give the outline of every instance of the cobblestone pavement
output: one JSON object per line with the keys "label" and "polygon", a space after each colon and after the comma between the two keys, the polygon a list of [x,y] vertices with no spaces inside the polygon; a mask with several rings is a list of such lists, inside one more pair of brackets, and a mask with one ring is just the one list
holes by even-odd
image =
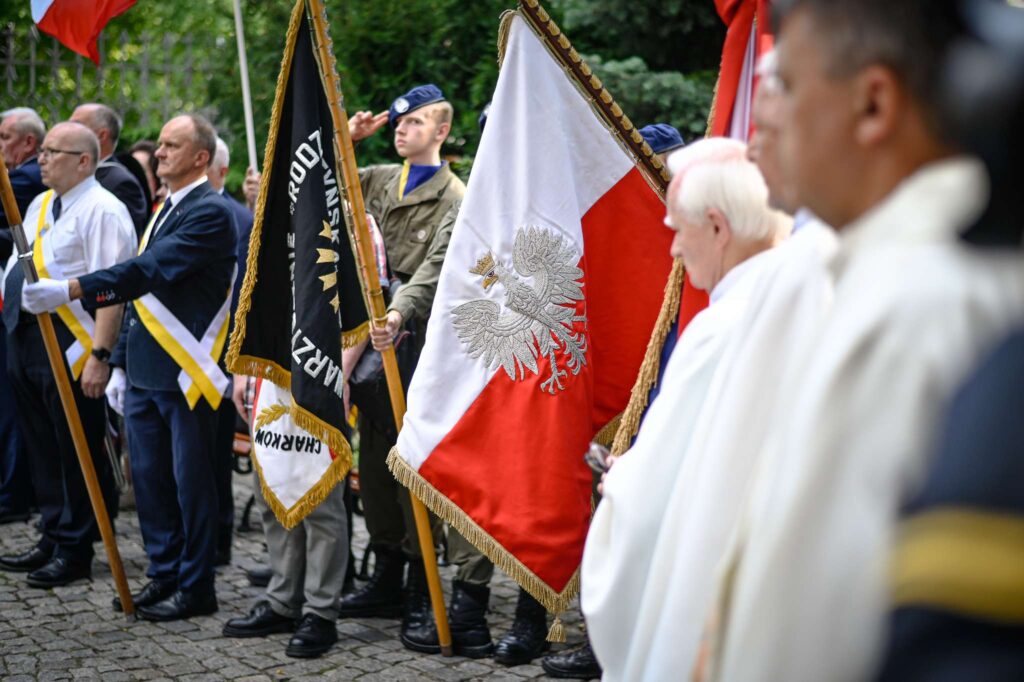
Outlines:
{"label": "cobblestone pavement", "polygon": [[[254,639],[227,639],[220,636],[224,621],[246,612],[263,590],[249,586],[244,570],[264,561],[265,553],[256,513],[251,516],[255,531],[234,534],[232,565],[218,570],[217,587],[220,610],[215,615],[170,623],[128,622],[110,606],[115,591],[103,547],[97,543],[92,579],[47,591],[26,587],[22,574],[0,571],[0,679],[10,682],[29,680],[210,680],[233,679],[250,681],[323,679],[364,680],[499,680],[546,679],[540,664],[506,668],[489,659],[476,660],[425,655],[406,650],[398,639],[399,622],[380,619],[339,620],[339,643],[323,658],[306,660],[285,657],[286,634]],[[117,540],[131,588],[137,591],[144,583],[147,564],[134,511],[122,511],[117,522]],[[495,574],[488,618],[495,640],[510,626],[518,587],[504,575]],[[0,525],[0,554],[22,552],[36,543],[35,516],[27,523]],[[582,640],[578,614],[568,613],[563,615],[569,637],[568,647]],[[250,477],[235,476],[236,509],[241,510],[251,488]],[[355,556],[361,557],[367,538],[362,518],[355,516]],[[452,568],[442,567],[442,578],[449,589]]]}

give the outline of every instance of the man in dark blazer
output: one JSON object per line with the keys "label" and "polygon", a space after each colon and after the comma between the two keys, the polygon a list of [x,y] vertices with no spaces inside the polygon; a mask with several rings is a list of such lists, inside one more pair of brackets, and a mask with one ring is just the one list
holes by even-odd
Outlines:
{"label": "man in dark blazer", "polygon": [[125,415],[140,526],[150,563],[147,574],[151,580],[134,598],[140,617],[151,620],[175,620],[217,611],[214,580],[217,521],[217,492],[214,480],[213,443],[216,411],[230,385],[219,364],[224,349],[201,345],[226,324],[237,240],[229,207],[210,186],[205,173],[215,150],[215,133],[208,121],[198,115],[188,114],[173,118],[162,128],[157,153],[159,174],[170,190],[169,198],[146,229],[139,256],[114,267],[68,281],[44,280],[23,289],[24,306],[34,311],[51,310],[70,299],[81,299],[87,309],[131,301],[121,335],[110,361],[116,367],[106,391],[110,404]]}
{"label": "man in dark blazer", "polygon": [[[29,467],[16,418],[14,390],[6,371],[6,360],[0,370],[0,524],[27,520],[34,496]],[[20,213],[24,214],[33,199],[48,188],[42,182],[37,154],[46,132],[44,122],[34,110],[22,107],[4,111],[0,116],[0,149]],[[13,249],[13,241],[7,216],[0,204],[0,264],[7,263]],[[6,334],[0,334],[0,358],[6,358]]]}
{"label": "man in dark blazer", "polygon": [[139,179],[114,155],[121,130],[121,119],[115,111],[106,105],[95,103],[88,103],[77,106],[70,119],[87,126],[94,132],[100,141],[101,157],[96,173],[96,178],[99,183],[124,203],[127,208],[140,238],[151,215],[150,208],[151,204],[146,191]]}

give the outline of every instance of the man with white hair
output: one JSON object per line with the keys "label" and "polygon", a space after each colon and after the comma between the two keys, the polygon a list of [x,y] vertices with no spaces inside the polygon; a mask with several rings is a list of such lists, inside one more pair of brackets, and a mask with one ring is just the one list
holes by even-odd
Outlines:
{"label": "man with white hair", "polygon": [[[13,389],[4,369],[6,365],[6,337],[0,332],[0,524],[27,520],[32,502],[32,489],[29,472],[29,465],[22,446],[22,440],[17,424]],[[0,114],[0,149],[19,211],[22,215],[34,197],[46,189],[41,180],[37,153],[38,147],[45,135],[45,127],[40,117],[34,110],[22,107],[8,110]],[[0,204],[0,274],[13,249],[13,241],[7,216]]]}
{"label": "man with white hair", "polygon": [[[93,545],[99,535],[69,429],[35,316],[22,308],[23,269],[13,254],[6,266],[4,320],[9,351],[7,366],[15,387],[19,419],[32,465],[35,491],[42,518],[42,534],[36,546],[18,555],[0,557],[0,567],[10,571],[28,571],[27,581],[32,587],[51,588],[90,576]],[[39,151],[43,180],[51,189],[34,199],[23,221],[40,277],[60,278],[79,277],[129,259],[137,249],[134,229],[125,206],[94,179],[100,148],[95,135],[84,125],[68,122],[53,126]],[[98,310],[93,318],[77,300],[58,307],[54,327],[69,367],[76,404],[109,513],[117,514],[117,494],[109,459],[100,455],[106,426],[104,392],[110,373],[109,359],[121,325],[122,304]]]}
{"label": "man with white hair", "polygon": [[[588,625],[589,637],[607,679],[644,679],[651,670],[634,654],[648,645],[647,615],[641,605],[665,593],[666,564],[657,560],[663,534],[675,537],[675,519],[666,518],[663,511],[676,500],[678,479],[692,456],[688,451],[697,426],[718,407],[706,399],[728,367],[721,362],[757,290],[761,270],[771,262],[771,249],[790,232],[791,220],[768,205],[768,189],[757,167],[747,159],[745,144],[717,137],[694,143],[669,157],[673,178],[669,188],[667,225],[676,232],[671,255],[682,258],[693,285],[710,293],[710,305],[690,322],[671,357],[659,393],[641,427],[634,446],[619,459],[605,479],[602,500],[595,513],[587,539],[581,574],[581,602]],[[662,678],[685,677],[683,669],[660,669]]]}
{"label": "man with white hair", "polygon": [[[645,591],[634,607],[640,615],[623,649],[604,653],[619,664],[608,672],[611,679],[669,679],[686,675],[701,655],[701,641],[721,559],[725,555],[758,468],[763,445],[779,422],[785,419],[788,406],[772,399],[789,363],[802,357],[806,340],[828,311],[832,290],[827,261],[837,246],[833,231],[812,218],[804,221],[803,228],[764,258],[741,320],[735,325],[695,424],[667,506],[658,510],[664,520],[651,550],[650,568],[643,576]],[[759,66],[760,84],[754,100],[755,133],[748,148],[748,156],[760,169],[767,185],[769,205],[792,213],[795,204],[792,184],[778,150],[781,90],[774,69],[774,53],[767,53]]]}

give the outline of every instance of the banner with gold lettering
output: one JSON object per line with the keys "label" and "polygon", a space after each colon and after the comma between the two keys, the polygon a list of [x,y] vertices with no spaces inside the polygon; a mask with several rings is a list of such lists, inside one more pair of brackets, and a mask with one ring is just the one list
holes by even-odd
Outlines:
{"label": "banner with gold lettering", "polygon": [[268,504],[285,527],[293,526],[314,508],[347,473],[352,462],[343,401],[345,379],[342,367],[342,346],[362,340],[368,332],[368,313],[344,216],[344,193],[340,185],[332,122],[313,42],[313,31],[301,0],[292,13],[276,95],[244,282],[227,362],[232,372],[264,378],[283,390],[266,392],[287,397],[254,411],[254,423],[269,423],[270,412],[286,409],[290,425],[327,446],[333,455],[319,478],[301,495],[274,489],[263,472],[291,468],[291,462],[270,464],[268,457],[308,457],[310,452],[276,448],[254,448],[257,468]]}

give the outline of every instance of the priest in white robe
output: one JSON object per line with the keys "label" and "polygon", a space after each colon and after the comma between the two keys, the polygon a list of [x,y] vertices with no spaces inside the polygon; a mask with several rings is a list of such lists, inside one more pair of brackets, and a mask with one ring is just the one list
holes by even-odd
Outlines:
{"label": "priest in white robe", "polygon": [[834,303],[798,367],[794,367],[779,398],[791,417],[763,454],[749,502],[724,563],[709,621],[710,659],[694,678],[735,681],[842,682],[870,679],[877,662],[888,600],[886,570],[899,508],[919,483],[936,424],[949,395],[971,365],[1024,315],[1024,268],[1019,251],[976,250],[960,242],[958,234],[978,216],[986,201],[986,179],[982,166],[946,147],[932,99],[942,54],[955,30],[930,3],[869,3],[829,0],[792,0],[779,7],[783,14],[778,46],[780,75],[786,84],[782,152],[792,168],[798,199],[840,230],[840,248],[829,264],[835,279]]}
{"label": "priest in white robe", "polygon": [[588,625],[589,638],[607,679],[630,679],[624,672],[622,652],[627,649],[639,617],[639,602],[644,593],[653,545],[694,428],[708,408],[706,397],[722,368],[721,360],[756,291],[762,269],[772,264],[772,248],[792,230],[790,217],[768,206],[768,189],[757,167],[747,159],[744,144],[719,137],[694,143],[673,155],[669,163],[674,175],[669,189],[667,225],[676,231],[672,254],[683,259],[693,285],[710,292],[710,305],[689,323],[673,352],[664,375],[661,390],[645,418],[633,447],[618,460],[604,483],[603,498],[595,514],[585,548],[581,577],[581,602]]}

